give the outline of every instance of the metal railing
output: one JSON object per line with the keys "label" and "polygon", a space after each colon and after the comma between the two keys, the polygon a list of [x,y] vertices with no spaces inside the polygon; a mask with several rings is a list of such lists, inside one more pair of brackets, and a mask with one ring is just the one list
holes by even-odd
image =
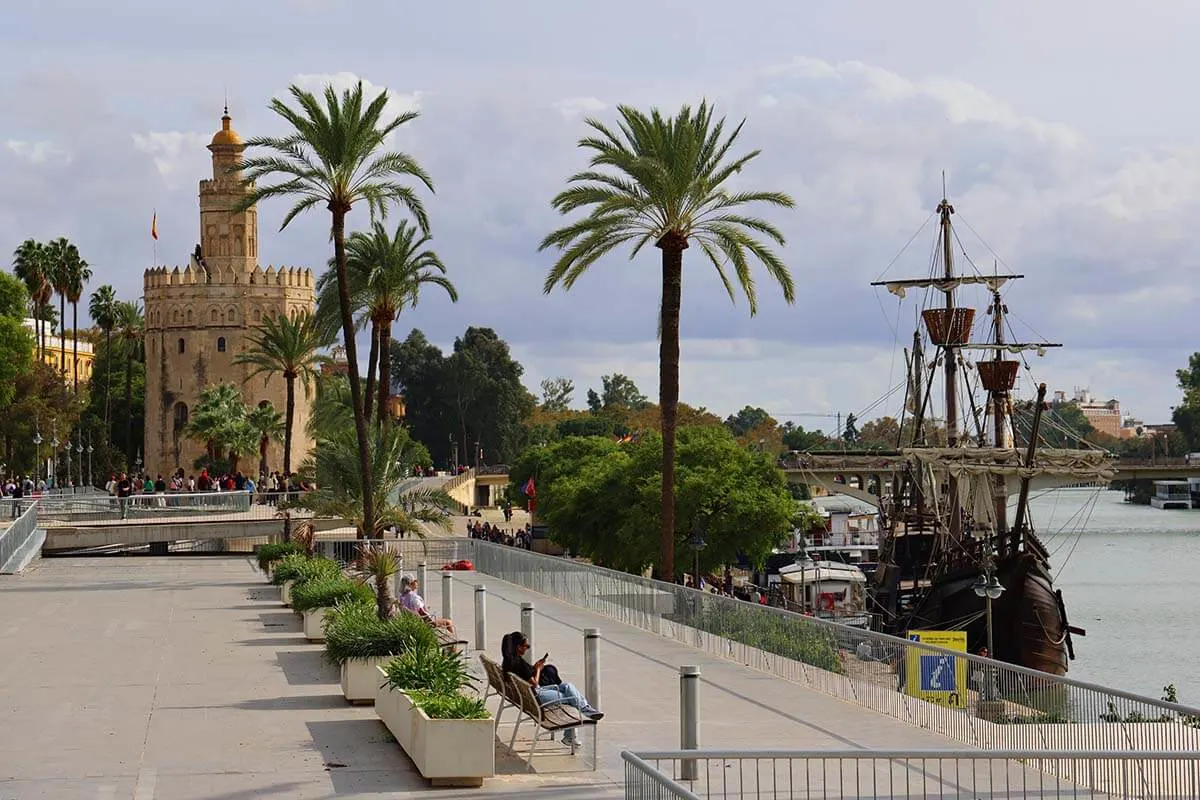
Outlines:
{"label": "metal railing", "polygon": [[[707,798],[817,798],[832,800],[961,798],[967,800],[983,798],[1134,798],[1152,800],[1200,797],[1200,754],[1171,752],[1013,750],[1009,751],[925,751],[921,750],[781,751],[698,750],[635,753],[621,752],[625,765],[625,796],[627,800],[701,800]],[[683,765],[694,766],[695,781],[679,779]]]}
{"label": "metal railing", "polygon": [[0,503],[0,508],[11,511],[14,518],[4,527],[0,528],[0,573],[15,572],[22,565],[17,561],[24,561],[25,551],[39,529],[38,505],[32,503],[24,506],[17,500],[6,500]]}
{"label": "metal railing", "polygon": [[[284,498],[295,498],[297,493],[250,494],[243,491],[226,492],[137,494],[122,498],[102,494],[96,495],[56,496],[18,500],[23,506],[38,502],[42,522],[50,527],[118,520],[151,520],[167,522],[174,518],[235,514],[244,519],[271,519],[277,517],[277,501]],[[293,511],[293,516],[303,516],[305,511]]]}
{"label": "metal railing", "polygon": [[402,569],[406,571],[413,569],[420,563],[424,562],[429,570],[439,570],[445,565],[464,559],[470,559],[472,555],[471,541],[463,539],[429,539],[423,540],[416,538],[373,540],[366,540],[351,538],[332,538],[318,534],[314,544],[314,552],[318,555],[333,559],[345,566],[357,558],[363,545],[382,541],[387,548],[401,557]]}
{"label": "metal railing", "polygon": [[1200,710],[984,658],[672,584],[483,541],[470,540],[471,558],[479,571],[705,651],[837,697],[975,747],[993,750],[1035,749],[1101,751],[1200,751]]}

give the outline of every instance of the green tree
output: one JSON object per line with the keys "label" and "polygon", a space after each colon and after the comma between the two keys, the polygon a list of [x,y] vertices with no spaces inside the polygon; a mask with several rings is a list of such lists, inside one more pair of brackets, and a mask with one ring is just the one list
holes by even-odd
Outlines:
{"label": "green tree", "polygon": [[251,366],[248,377],[279,375],[284,379],[286,388],[283,469],[285,475],[292,472],[291,456],[294,430],[296,384],[299,380],[307,398],[317,376],[320,360],[319,351],[330,343],[326,332],[322,330],[311,315],[304,313],[293,319],[285,314],[265,317],[260,325],[251,335],[248,350],[234,358],[234,363]]}
{"label": "green tree", "polygon": [[801,426],[789,421],[782,426],[782,441],[788,450],[802,452],[829,448],[830,440],[826,434],[818,430],[810,431]]}
{"label": "green tree", "polygon": [[559,438],[576,437],[591,437],[596,436],[611,437],[615,433],[614,424],[611,420],[600,416],[585,416],[581,415],[559,421],[554,428]]}
{"label": "green tree", "polygon": [[53,288],[50,279],[52,267],[46,246],[32,239],[28,239],[19,244],[13,254],[14,273],[26,284],[33,306],[32,315],[37,322],[38,360],[42,359],[45,349],[46,332],[42,310],[52,296]]}
{"label": "green tree", "polygon": [[246,416],[247,423],[258,439],[259,461],[258,474],[263,477],[268,473],[267,452],[270,441],[283,441],[285,432],[284,416],[268,401],[249,410]]}
{"label": "green tree", "polygon": [[[1079,448],[1081,444],[1094,430],[1077,403],[1072,401],[1060,402],[1056,401],[1049,404],[1043,415],[1039,431],[1039,439],[1045,446],[1053,448]],[[1032,428],[1035,400],[1016,400],[1014,404],[1014,408],[1012,420],[1019,444],[1027,442]]]}
{"label": "green tree", "polygon": [[475,459],[494,464],[508,463],[520,450],[523,438],[522,422],[532,413],[537,401],[520,381],[525,368],[512,358],[508,345],[492,328],[469,327],[463,335],[455,340],[453,353],[446,359],[446,378],[443,384],[452,387],[464,463],[473,464]]}
{"label": "green tree", "polygon": [[[263,199],[278,197],[296,198],[280,227],[285,228],[297,215],[321,205],[330,212],[343,341],[346,353],[357,444],[357,457],[363,488],[364,518],[373,519],[375,497],[369,439],[358,364],[345,243],[345,218],[356,203],[366,203],[373,217],[384,218],[393,202],[401,204],[413,215],[422,231],[428,231],[428,220],[422,203],[413,188],[400,181],[413,177],[433,192],[432,181],[415,159],[401,152],[383,152],[388,138],[403,125],[419,116],[415,111],[403,113],[389,122],[383,116],[389,98],[386,91],[365,105],[362,82],[338,95],[332,85],[324,87],[323,104],[315,95],[296,86],[289,87],[298,110],[275,98],[269,105],[293,130],[285,136],[250,139],[247,146],[267,151],[264,155],[248,158],[242,164],[249,193],[244,203],[246,208]],[[276,183],[255,184],[266,178],[278,179]]]}
{"label": "green tree", "polygon": [[650,401],[639,389],[634,381],[626,375],[616,373],[609,375],[602,375],[601,380],[602,388],[600,394],[589,388],[587,395],[587,403],[590,411],[595,414],[606,414],[623,419],[628,417],[630,413],[643,411],[650,407]]}
{"label": "green tree", "polygon": [[859,432],[858,444],[862,447],[868,449],[894,450],[900,445],[901,424],[894,418],[889,416],[885,416],[866,422]]}
{"label": "green tree", "polygon": [[[445,356],[441,349],[430,342],[420,330],[414,328],[404,340],[393,344],[391,357],[395,388],[404,394],[406,402],[406,424],[414,438],[424,443],[429,447],[435,462],[452,466],[454,453],[453,441],[457,438],[458,428],[452,399],[455,393],[449,383]],[[466,459],[466,453],[459,452],[460,462]]]}
{"label": "green tree", "polygon": [[846,444],[857,444],[860,439],[860,432],[857,425],[858,419],[855,414],[849,413],[846,418],[844,426],[841,435],[842,442]]}
{"label": "green tree", "polygon": [[203,389],[191,411],[190,418],[185,433],[190,437],[204,443],[209,462],[221,460],[229,443],[238,439],[240,435],[236,430],[239,425],[244,424],[247,411],[240,392],[233,384],[223,383]]}
{"label": "green tree", "polygon": [[54,292],[58,293],[60,301],[59,317],[60,321],[59,335],[61,348],[59,373],[65,381],[67,373],[65,358],[66,350],[65,327],[65,307],[75,274],[86,267],[76,246],[63,236],[48,243],[49,279]]}
{"label": "green tree", "polygon": [[18,378],[30,369],[33,359],[34,337],[23,323],[28,301],[28,294],[22,281],[6,273],[0,273],[0,353],[4,354],[0,361],[0,414],[7,413],[16,391]]}
{"label": "green tree", "polygon": [[[661,439],[651,434],[633,443],[619,444],[605,437],[574,437],[525,452],[510,471],[510,493],[516,492],[532,476],[536,481],[539,515],[549,525],[552,537],[574,552],[604,565],[637,573],[657,559],[660,504]],[[680,427],[677,479],[678,519],[672,538],[677,547],[686,547],[698,521],[707,546],[699,553],[702,572],[736,562],[741,554],[758,564],[789,535],[797,510],[782,473],[770,457],[747,450],[722,426]]]}
{"label": "green tree", "polygon": [[761,261],[790,304],[795,299],[794,281],[782,261],[760,236],[784,245],[784,235],[769,221],[740,213],[740,207],[756,202],[791,209],[794,200],[782,192],[732,191],[725,185],[759,154],[757,150],[735,157],[730,154],[745,122],[726,132],[724,119],[715,119],[707,102],[694,110],[685,105],[673,119],[654,109],[648,114],[627,106],[619,106],[620,120],[617,131],[594,119],[586,121],[593,133],[579,141],[579,147],[592,153],[590,168],[569,178],[571,186],[556,196],[552,204],[562,215],[585,209],[587,215],[547,235],[539,249],[555,248],[562,253],[543,283],[547,294],[559,285],[569,290],[597,260],[629,242],[634,257],[649,243],[661,249],[660,374],[663,450],[659,571],[664,576],[674,576],[675,486],[675,434],[679,389],[679,330],[684,249],[696,242],[715,268],[732,301],[738,288],[746,297],[752,315],[757,311],[757,298],[750,260]]}
{"label": "green tree", "polygon": [[574,384],[571,379],[564,377],[542,379],[540,386],[542,393],[542,399],[541,408],[548,412],[559,413],[568,411],[574,390]]}
{"label": "green tree", "polygon": [[140,302],[128,302],[122,301],[118,303],[116,315],[116,328],[125,370],[125,380],[124,405],[126,417],[125,423],[124,450],[128,465],[134,463],[134,439],[133,435],[134,421],[133,388],[135,364],[144,365],[144,324],[143,311]]}
{"label": "green tree", "polygon": [[78,393],[79,376],[78,371],[78,303],[82,296],[87,282],[91,280],[92,274],[89,264],[76,253],[76,257],[67,262],[66,271],[66,299],[72,306],[72,321],[73,385],[74,392]]}
{"label": "green tree", "polygon": [[[117,323],[117,309],[118,301],[112,285],[102,285],[93,293],[89,302],[89,313],[95,325],[101,329],[105,337],[105,351],[111,352],[112,333]],[[111,382],[111,359],[106,359],[104,375],[104,419],[106,430],[111,425],[110,406]],[[93,375],[100,364],[96,363],[93,367]]]}
{"label": "green tree", "polygon": [[1186,441],[1189,451],[1200,451],[1200,352],[1190,354],[1187,367],[1176,371],[1178,386],[1183,395],[1182,402],[1173,409],[1173,421]]}
{"label": "green tree", "polygon": [[751,430],[769,422],[775,422],[764,409],[747,405],[736,414],[726,418],[724,423],[736,437],[744,436]]}
{"label": "green tree", "polygon": [[425,247],[431,238],[402,220],[393,234],[389,234],[383,224],[376,221],[369,232],[354,232],[346,241],[347,267],[354,291],[351,296],[365,307],[372,326],[372,342],[369,360],[366,405],[369,418],[371,403],[371,376],[377,357],[379,366],[379,382],[378,419],[385,425],[389,419],[387,406],[391,388],[390,361],[392,323],[404,307],[416,307],[423,285],[435,285],[445,290],[452,302],[457,302],[458,294],[453,284],[445,275],[446,269],[436,253]]}

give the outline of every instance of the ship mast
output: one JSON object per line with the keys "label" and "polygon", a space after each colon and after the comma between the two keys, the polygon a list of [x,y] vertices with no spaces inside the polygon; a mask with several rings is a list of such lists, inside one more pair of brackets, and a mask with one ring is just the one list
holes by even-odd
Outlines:
{"label": "ship mast", "polygon": [[[1006,448],[1011,444],[1007,441],[1008,413],[1008,391],[998,388],[991,392],[994,432],[994,444],[996,448]],[[1002,301],[999,290],[994,290],[991,312],[993,316],[994,337],[997,347],[994,353],[994,368],[998,374],[1002,367],[1004,336],[1003,315],[1006,309]],[[1002,538],[1007,530],[1007,488],[1006,479],[1002,476],[996,476],[994,488],[995,532],[997,538]]]}
{"label": "ship mast", "polygon": [[[951,216],[955,208],[946,200],[945,193],[937,208],[940,218],[944,268],[944,279],[949,283],[944,291],[946,323],[949,328],[953,326],[955,303]],[[958,435],[957,402],[957,350],[949,343],[943,348],[947,439],[948,446],[952,448],[957,445]],[[961,534],[961,513],[959,507],[957,478],[951,476],[948,481],[951,537],[957,540]]]}

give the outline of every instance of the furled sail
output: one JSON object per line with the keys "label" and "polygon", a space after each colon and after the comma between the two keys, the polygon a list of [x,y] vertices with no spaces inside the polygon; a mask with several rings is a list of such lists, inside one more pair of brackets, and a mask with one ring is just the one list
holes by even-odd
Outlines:
{"label": "furled sail", "polygon": [[885,281],[872,282],[871,286],[883,286],[891,293],[902,299],[906,296],[906,292],[910,289],[919,288],[933,288],[939,291],[949,291],[964,285],[986,285],[991,291],[996,291],[1008,281],[1023,278],[1023,275],[1011,275],[966,275],[947,278],[943,277]]}
{"label": "furled sail", "polygon": [[1014,354],[1029,351],[1036,351],[1038,356],[1044,356],[1046,349],[1063,346],[1059,343],[981,343],[970,342],[953,346],[960,350],[999,350]]}
{"label": "furled sail", "polygon": [[1039,448],[1035,452],[1033,467],[1025,467],[1024,452],[1013,448],[956,447],[952,448],[910,448],[901,450],[902,455],[935,472],[942,472],[955,477],[982,475],[1015,476],[1021,478],[1043,476],[1069,476],[1080,481],[1109,481],[1114,477],[1115,470],[1107,452],[1098,450],[1062,449]]}

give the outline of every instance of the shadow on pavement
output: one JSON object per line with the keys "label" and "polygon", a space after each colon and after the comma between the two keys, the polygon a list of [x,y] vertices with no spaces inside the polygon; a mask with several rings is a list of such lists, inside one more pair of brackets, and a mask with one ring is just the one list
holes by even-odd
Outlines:
{"label": "shadow on pavement", "polygon": [[335,796],[349,796],[429,789],[429,782],[423,778],[380,720],[366,718],[353,720],[313,721],[306,723],[313,741],[313,747],[319,754],[332,781]]}
{"label": "shadow on pavement", "polygon": [[277,659],[286,679],[290,685],[324,685],[340,683],[340,672],[338,668],[325,661],[321,650],[314,649],[305,651],[281,651],[277,653]]}

